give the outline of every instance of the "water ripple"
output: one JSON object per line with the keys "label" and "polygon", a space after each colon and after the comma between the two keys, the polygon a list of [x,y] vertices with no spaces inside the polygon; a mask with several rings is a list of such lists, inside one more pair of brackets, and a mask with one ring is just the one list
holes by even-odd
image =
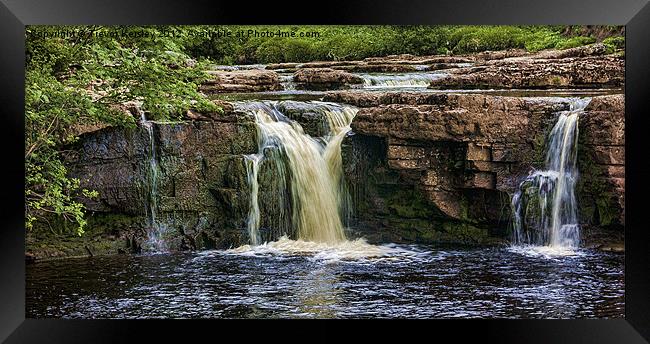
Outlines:
{"label": "water ripple", "polygon": [[27,317],[48,318],[332,318],[595,318],[622,317],[624,313],[624,256],[579,249],[571,255],[540,254],[535,248],[442,249],[417,245],[371,245],[362,240],[336,245],[322,245],[285,239],[278,242],[229,250],[179,254],[100,257],[51,261],[27,265]]}

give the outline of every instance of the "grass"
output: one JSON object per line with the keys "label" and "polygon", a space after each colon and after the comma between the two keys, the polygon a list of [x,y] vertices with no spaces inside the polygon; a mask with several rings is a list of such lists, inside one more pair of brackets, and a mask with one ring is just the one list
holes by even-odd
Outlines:
{"label": "grass", "polygon": [[[218,30],[231,30],[233,33],[253,29],[260,31],[288,31],[296,33],[296,37],[236,37],[211,37],[205,34],[185,45],[188,53],[196,57],[204,57],[223,64],[277,63],[288,62],[305,62],[319,60],[354,60],[369,57],[397,54],[429,55],[436,54],[460,54],[509,49],[524,49],[532,52],[547,49],[564,49],[586,45],[596,42],[597,38],[590,35],[591,30],[564,26],[228,26],[222,27],[194,26],[187,29],[208,32]],[[603,42],[613,51],[623,49],[624,40],[618,27],[608,28],[603,27],[611,32],[610,37],[606,37]],[[316,37],[299,37],[306,33],[316,33]]]}

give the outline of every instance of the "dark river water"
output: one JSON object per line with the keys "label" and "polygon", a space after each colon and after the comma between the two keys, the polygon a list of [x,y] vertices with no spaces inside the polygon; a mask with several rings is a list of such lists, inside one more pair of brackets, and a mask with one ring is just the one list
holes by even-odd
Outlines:
{"label": "dark river water", "polygon": [[286,245],[180,254],[125,255],[48,261],[27,265],[27,318],[294,318],[307,317],[322,318],[377,317],[450,318],[457,317],[500,318],[561,318],[624,317],[624,255],[581,250],[572,255],[551,255],[531,249],[494,248],[476,249],[438,249],[426,246],[402,245],[372,246],[364,243],[333,248],[311,247],[296,249],[294,241],[286,240]]}

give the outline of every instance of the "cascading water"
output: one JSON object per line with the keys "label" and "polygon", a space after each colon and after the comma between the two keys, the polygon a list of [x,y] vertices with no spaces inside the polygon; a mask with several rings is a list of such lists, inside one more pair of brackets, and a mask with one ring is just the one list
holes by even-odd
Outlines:
{"label": "cascading water", "polygon": [[[320,140],[308,136],[298,122],[290,120],[279,111],[276,102],[252,102],[238,105],[244,110],[254,115],[258,129],[258,153],[246,157],[249,182],[251,186],[251,203],[248,221],[248,228],[251,244],[256,245],[260,244],[259,226],[260,222],[260,211],[258,201],[258,182],[259,166],[262,161],[269,160],[274,163],[278,171],[278,177],[284,182],[289,181],[291,198],[292,224],[297,233],[298,239],[326,243],[339,243],[346,240],[341,218],[349,209],[342,176],[341,142],[350,129],[350,124],[357,110],[353,108],[330,103],[318,102],[305,103],[326,118],[329,131],[328,135]],[[279,151],[282,154],[264,154],[267,149]],[[281,204],[286,204],[284,200],[280,200]]]}
{"label": "cascading water", "polygon": [[147,120],[144,111],[140,110],[140,122],[143,128],[147,131],[149,143],[149,150],[148,154],[149,168],[147,181],[148,187],[148,194],[146,207],[146,211],[148,218],[148,228],[147,232],[148,236],[147,246],[156,251],[166,251],[167,248],[162,236],[163,229],[157,219],[157,203],[158,167],[158,163],[156,153],[155,139],[153,129],[153,123]]}
{"label": "cascading water", "polygon": [[247,180],[251,188],[251,203],[248,216],[247,227],[251,244],[256,245],[260,244],[261,239],[259,234],[260,218],[261,218],[258,197],[259,185],[258,180],[259,168],[260,162],[263,156],[261,152],[257,154],[247,155],[245,156],[247,172]]}
{"label": "cascading water", "polygon": [[528,176],[520,185],[512,200],[514,212],[514,243],[518,245],[540,245],[562,249],[572,249],[578,247],[580,240],[580,231],[577,213],[577,204],[574,190],[578,177],[577,158],[578,125],[579,115],[589,103],[590,99],[572,99],[570,103],[570,109],[561,113],[549,136],[548,147],[546,158],[546,171],[536,171]]}
{"label": "cascading water", "polygon": [[431,81],[444,77],[446,73],[404,73],[402,74],[364,74],[360,75],[364,80],[363,88],[379,88],[402,87],[400,88],[409,87],[428,87]]}
{"label": "cascading water", "polygon": [[285,91],[295,90],[296,86],[294,81],[293,74],[279,74],[279,80],[282,86]]}

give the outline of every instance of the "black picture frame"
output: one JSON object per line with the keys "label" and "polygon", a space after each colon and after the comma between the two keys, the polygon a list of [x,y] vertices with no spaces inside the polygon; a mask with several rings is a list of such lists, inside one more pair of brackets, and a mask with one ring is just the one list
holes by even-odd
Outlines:
{"label": "black picture frame", "polygon": [[[437,342],[451,334],[454,339],[474,339],[483,342],[549,343],[553,342],[590,343],[642,343],[650,340],[650,236],[646,220],[646,195],[650,195],[650,187],[646,180],[650,176],[649,149],[646,135],[649,112],[644,105],[649,100],[650,84],[650,6],[647,0],[580,1],[576,0],[517,1],[446,0],[434,1],[330,1],[319,3],[276,1],[258,2],[174,1],[94,0],[61,0],[42,2],[35,0],[0,0],[0,105],[4,163],[1,189],[5,201],[0,234],[0,339],[10,343],[37,342],[128,342],[142,337],[153,341],[155,335],[170,339],[169,334],[182,335],[183,341],[197,340],[206,334],[217,336],[243,331],[226,322],[199,321],[79,320],[45,320],[25,319],[25,286],[24,165],[22,159],[24,148],[24,53],[25,25],[50,24],[123,24],[144,25],[167,24],[494,24],[514,25],[535,24],[626,25],[626,138],[625,319],[599,320],[445,320],[401,322],[396,327],[368,322],[357,322],[346,330],[366,336],[396,334],[402,339],[423,336]],[[251,327],[255,331],[243,330],[247,340],[272,334],[284,336],[293,328],[318,331],[318,339],[339,338],[338,331],[329,328],[342,322],[329,322],[327,331],[319,321],[302,322],[299,326],[266,322]]]}

